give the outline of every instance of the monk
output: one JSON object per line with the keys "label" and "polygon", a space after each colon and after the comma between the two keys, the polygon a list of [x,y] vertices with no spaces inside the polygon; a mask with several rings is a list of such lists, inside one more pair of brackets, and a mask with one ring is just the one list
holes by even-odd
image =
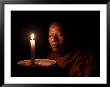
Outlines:
{"label": "monk", "polygon": [[82,48],[84,49],[80,48],[81,49],[77,48],[76,48],[69,50],[66,49],[65,42],[64,30],[63,26],[59,23],[58,22],[55,22],[51,23],[51,24],[49,28],[49,34],[48,39],[50,46],[52,50],[52,52],[46,57],[49,59],[56,60],[57,64],[59,68],[66,71],[67,72],[67,76],[78,77],[87,77],[94,76],[94,72],[96,68],[96,62],[95,58],[92,54],[91,50],[88,48]]}

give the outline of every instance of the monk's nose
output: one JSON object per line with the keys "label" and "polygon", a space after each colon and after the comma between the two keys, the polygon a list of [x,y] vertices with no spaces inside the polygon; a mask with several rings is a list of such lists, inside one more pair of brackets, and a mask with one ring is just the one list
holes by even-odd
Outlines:
{"label": "monk's nose", "polygon": [[58,38],[56,34],[52,39],[52,41],[56,42],[57,40],[58,42]]}

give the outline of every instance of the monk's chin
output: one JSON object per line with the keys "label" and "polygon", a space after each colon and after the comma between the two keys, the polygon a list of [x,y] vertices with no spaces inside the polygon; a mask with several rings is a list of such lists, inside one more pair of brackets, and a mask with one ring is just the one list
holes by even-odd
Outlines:
{"label": "monk's chin", "polygon": [[53,49],[52,50],[52,51],[58,53],[56,52],[60,52],[60,49],[55,48]]}
{"label": "monk's chin", "polygon": [[53,51],[55,52],[59,50],[56,48],[52,48],[52,52]]}

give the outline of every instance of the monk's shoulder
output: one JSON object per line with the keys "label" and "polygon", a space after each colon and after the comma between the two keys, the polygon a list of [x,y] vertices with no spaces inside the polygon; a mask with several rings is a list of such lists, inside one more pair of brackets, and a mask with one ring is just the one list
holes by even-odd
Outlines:
{"label": "monk's shoulder", "polygon": [[79,58],[82,60],[85,60],[93,58],[94,60],[94,56],[92,50],[89,48],[75,48],[77,49],[73,49],[69,54],[70,57]]}

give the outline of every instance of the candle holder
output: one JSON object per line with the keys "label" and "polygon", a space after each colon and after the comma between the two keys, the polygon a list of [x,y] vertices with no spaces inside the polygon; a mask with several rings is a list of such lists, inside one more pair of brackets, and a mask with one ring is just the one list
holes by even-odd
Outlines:
{"label": "candle holder", "polygon": [[53,65],[57,63],[56,62],[55,60],[45,59],[35,59],[34,61],[34,65],[32,63],[31,59],[26,59],[28,60],[25,60],[17,62],[18,65],[27,66],[33,67],[33,65],[35,67],[40,66],[44,66],[48,67]]}
{"label": "candle holder", "polygon": [[16,77],[50,77],[63,76],[63,74],[65,74],[62,69],[58,66],[55,60],[45,59],[35,59],[35,66],[33,67],[31,63],[31,59],[24,59],[26,60],[19,61],[17,62],[17,66],[15,74]]}

